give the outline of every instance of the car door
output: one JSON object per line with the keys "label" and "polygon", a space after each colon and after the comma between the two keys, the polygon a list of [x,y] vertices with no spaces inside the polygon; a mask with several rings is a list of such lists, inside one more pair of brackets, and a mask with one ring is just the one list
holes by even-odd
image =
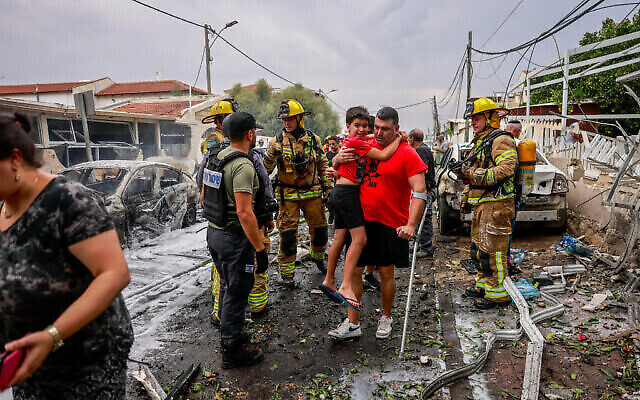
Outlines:
{"label": "car door", "polygon": [[129,181],[124,192],[124,202],[127,209],[128,220],[131,225],[146,225],[156,218],[155,216],[157,212],[159,191],[156,179],[155,167],[151,166],[147,166],[138,169]]}
{"label": "car door", "polygon": [[166,166],[158,166],[158,172],[160,192],[163,203],[162,215],[159,215],[160,220],[162,221],[172,229],[177,229],[181,227],[184,216],[187,210],[188,184],[184,179],[183,174],[177,169]]}

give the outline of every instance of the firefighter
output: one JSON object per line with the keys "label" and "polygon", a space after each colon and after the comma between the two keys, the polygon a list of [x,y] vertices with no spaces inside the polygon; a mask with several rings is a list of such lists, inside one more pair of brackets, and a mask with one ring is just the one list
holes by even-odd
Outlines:
{"label": "firefighter", "polygon": [[204,117],[201,122],[205,124],[215,123],[215,127],[207,129],[206,133],[206,137],[202,142],[200,147],[202,156],[204,158],[209,148],[216,144],[221,144],[224,142],[225,138],[223,134],[222,127],[223,120],[229,115],[238,111],[238,104],[231,98],[224,98],[226,99],[219,100],[213,105],[208,116]]}
{"label": "firefighter", "polygon": [[297,250],[297,231],[301,209],[309,227],[310,238],[309,255],[321,272],[325,274],[324,255],[328,238],[327,222],[325,212],[325,204],[333,185],[327,175],[328,163],[326,156],[321,147],[321,141],[319,137],[304,127],[304,116],[309,115],[298,101],[290,99],[282,102],[277,118],[283,120],[283,130],[270,140],[264,159],[265,166],[270,173],[277,167],[277,182],[274,188],[279,204],[279,213],[276,221],[279,232],[279,250],[278,255],[279,271],[285,285],[294,287],[295,262]]}
{"label": "firefighter", "polygon": [[[218,101],[212,106],[210,115],[202,119],[203,124],[215,123],[216,128],[211,131],[201,145],[201,149],[204,159],[199,170],[197,183],[202,188],[202,171],[206,163],[206,156],[211,148],[218,147],[226,147],[229,143],[228,138],[223,134],[222,125],[225,118],[229,115],[238,111],[238,105],[231,97]],[[260,230],[266,248],[270,248],[270,240],[268,234],[273,228],[272,214],[275,203],[272,187],[261,156],[259,152],[251,152],[255,170],[265,178],[265,195],[268,201],[267,208],[257,216]],[[268,301],[268,271],[260,273],[254,271],[254,285],[248,298],[249,308],[253,319],[259,317],[266,309]],[[214,264],[212,264],[211,273],[211,289],[212,299],[211,322],[218,327],[220,323],[220,278]]]}
{"label": "firefighter", "polygon": [[474,101],[468,101],[464,117],[470,118],[474,133],[473,148],[462,164],[462,172],[469,182],[462,200],[473,208],[471,236],[471,258],[478,267],[475,287],[465,290],[466,296],[479,298],[475,306],[480,309],[489,309],[501,304],[510,304],[509,296],[503,286],[503,280],[508,274],[507,264],[509,236],[511,232],[511,221],[514,217],[515,177],[518,165],[518,155],[515,141],[511,134],[500,130],[500,118],[508,115],[508,110],[499,107],[491,99],[480,98]]}

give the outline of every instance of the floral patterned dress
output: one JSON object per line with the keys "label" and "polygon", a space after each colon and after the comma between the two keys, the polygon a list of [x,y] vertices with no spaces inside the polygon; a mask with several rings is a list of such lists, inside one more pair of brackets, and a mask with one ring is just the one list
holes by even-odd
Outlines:
{"label": "floral patterned dress", "polygon": [[[4,232],[0,231],[0,346],[7,342],[47,327],[85,291],[94,278],[90,270],[69,252],[68,246],[115,228],[102,202],[81,185],[69,181],[62,177],[55,177],[42,191],[20,218]],[[42,365],[30,378],[13,388],[14,399],[125,399],[126,360],[133,341],[131,321],[123,299],[120,294],[103,313],[65,341],[65,345],[49,355]]]}

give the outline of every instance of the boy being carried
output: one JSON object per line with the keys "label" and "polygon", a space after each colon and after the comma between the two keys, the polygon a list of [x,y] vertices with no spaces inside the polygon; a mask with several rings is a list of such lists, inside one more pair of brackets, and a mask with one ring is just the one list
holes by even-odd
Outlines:
{"label": "boy being carried", "polygon": [[[384,161],[390,158],[396,151],[401,141],[401,136],[396,137],[393,143],[381,150],[374,147],[373,143],[366,136],[368,132],[369,116],[368,110],[360,105],[346,110],[346,125],[348,133],[344,143],[345,148],[352,148],[357,160],[342,164],[336,168],[337,180],[329,199],[330,203],[335,215],[335,236],[329,251],[326,277],[320,287],[333,301],[341,301],[358,311],[360,307],[351,283],[353,270],[367,241],[364,224],[364,217],[359,197],[360,187],[366,166],[366,161],[364,157],[374,160]],[[334,275],[340,253],[346,239],[348,231],[351,237],[351,242],[346,254],[343,280],[340,289],[336,291],[335,279]]]}

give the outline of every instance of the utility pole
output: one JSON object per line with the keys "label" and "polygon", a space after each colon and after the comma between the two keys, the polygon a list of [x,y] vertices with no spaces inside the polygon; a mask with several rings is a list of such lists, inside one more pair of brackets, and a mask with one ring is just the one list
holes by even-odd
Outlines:
{"label": "utility pole", "polygon": [[[472,31],[469,31],[468,34],[467,58],[467,102],[471,97],[471,59],[472,37]],[[468,142],[472,139],[469,136],[469,123],[468,119],[465,119],[465,141]]]}
{"label": "utility pole", "polygon": [[207,86],[207,90],[208,94],[212,94],[211,87],[211,79],[210,64],[211,58],[210,58],[209,35],[209,25],[205,24],[204,26],[205,42],[205,50],[206,64]]}
{"label": "utility pole", "polygon": [[440,126],[439,122],[437,104],[436,100],[436,96],[433,96],[433,108],[434,128],[434,135],[439,135],[440,131]]}

